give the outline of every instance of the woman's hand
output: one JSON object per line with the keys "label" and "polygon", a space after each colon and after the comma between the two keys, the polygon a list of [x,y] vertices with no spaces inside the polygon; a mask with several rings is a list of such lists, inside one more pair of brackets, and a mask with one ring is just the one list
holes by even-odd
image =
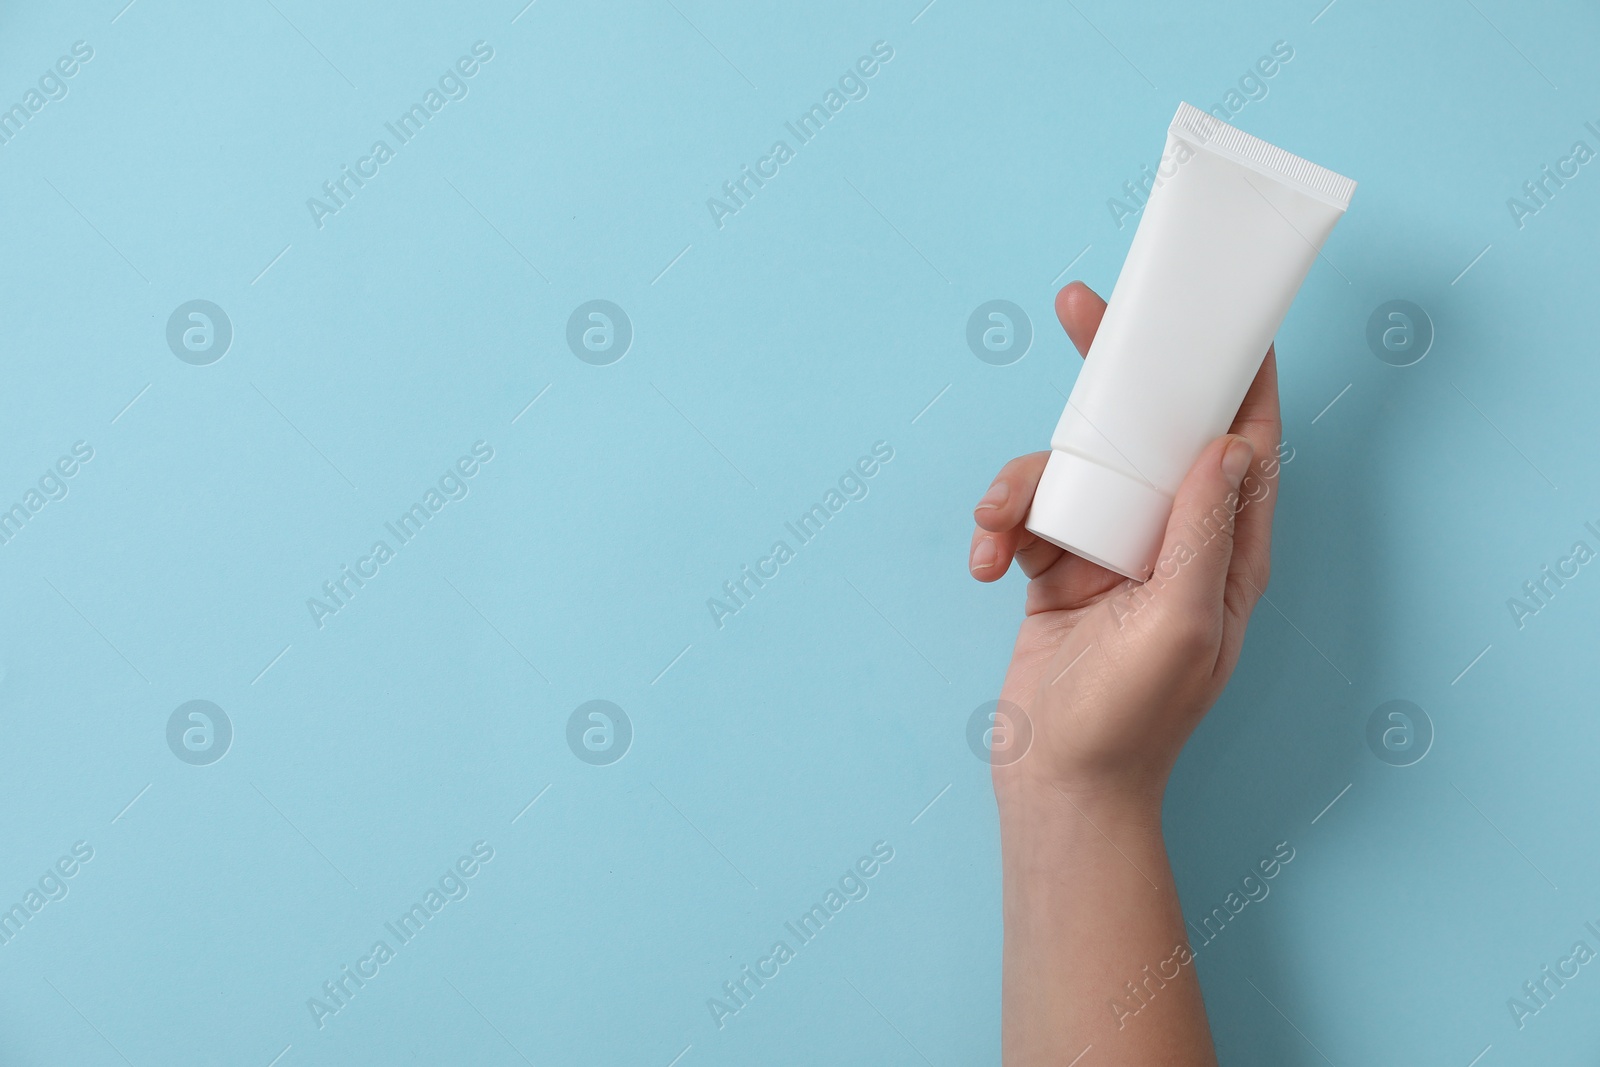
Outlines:
{"label": "woman's hand", "polygon": [[[1270,348],[1228,435],[1212,443],[1196,461],[1178,492],[1154,576],[1143,585],[1075,556],[1028,532],[1023,525],[1049,452],[1032,453],[1006,463],[977,506],[969,567],[975,578],[989,583],[1002,577],[1014,559],[1030,579],[1023,621],[1001,693],[1001,715],[1019,706],[1027,719],[1010,725],[1014,739],[1031,733],[1030,749],[1019,759],[994,759],[995,786],[1003,804],[1054,788],[1069,796],[1106,793],[1150,806],[1156,816],[1168,774],[1185,740],[1220,693],[1235,666],[1249,616],[1268,580],[1280,426],[1275,357]],[[1107,304],[1080,282],[1057,293],[1056,314],[1080,353],[1087,354]]]}
{"label": "woman's hand", "polygon": [[[1267,582],[1280,426],[1274,353],[1269,349],[1229,434],[1207,446],[1179,489],[1154,575],[1142,585],[1064,551],[1023,529],[1048,452],[1024,456],[1006,465],[977,506],[969,567],[978,580],[996,581],[1015,559],[1030,579],[1022,623],[1002,691],[992,766],[1000,813],[1005,915],[1003,1046],[1007,1067],[1060,1067],[1092,1053],[1094,1065],[1213,1067],[1216,1062],[1184,921],[1160,828],[1161,801],[1168,776],[1182,745],[1222,690],[1238,658],[1246,623]],[[1056,296],[1057,315],[1080,352],[1087,353],[1106,306],[1098,296],[1076,282]]]}

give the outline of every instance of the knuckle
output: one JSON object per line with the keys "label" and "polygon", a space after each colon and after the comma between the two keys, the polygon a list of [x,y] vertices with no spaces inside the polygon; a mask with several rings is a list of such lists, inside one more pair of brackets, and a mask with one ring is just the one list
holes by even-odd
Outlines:
{"label": "knuckle", "polygon": [[1264,592],[1270,580],[1271,572],[1270,554],[1266,552],[1259,553],[1241,553],[1242,558],[1238,561],[1239,571],[1250,587],[1251,605],[1255,603]]}
{"label": "knuckle", "polygon": [[1234,518],[1232,509],[1222,504],[1212,511],[1193,514],[1187,517],[1182,528],[1184,535],[1193,549],[1199,554],[1223,553],[1231,550],[1234,528]]}
{"label": "knuckle", "polygon": [[1211,652],[1216,642],[1216,628],[1208,612],[1190,609],[1179,612],[1171,621],[1168,637],[1175,649],[1186,658],[1200,657]]}

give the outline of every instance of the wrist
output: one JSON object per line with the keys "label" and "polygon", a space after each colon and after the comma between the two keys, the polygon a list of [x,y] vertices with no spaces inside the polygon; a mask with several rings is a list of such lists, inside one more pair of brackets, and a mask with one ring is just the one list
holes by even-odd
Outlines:
{"label": "wrist", "polygon": [[1012,767],[995,774],[994,783],[1002,833],[1026,826],[1052,826],[1066,821],[1114,827],[1141,836],[1161,837],[1161,820],[1165,781],[1134,775],[1102,776],[1078,776],[1060,780],[1020,773]]}

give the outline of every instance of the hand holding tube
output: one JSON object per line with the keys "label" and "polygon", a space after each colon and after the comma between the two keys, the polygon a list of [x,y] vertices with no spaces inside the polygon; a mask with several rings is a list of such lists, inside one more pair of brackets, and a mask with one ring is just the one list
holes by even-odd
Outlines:
{"label": "hand holding tube", "polygon": [[[1021,708],[1031,730],[1031,746],[1022,758],[992,767],[1001,818],[1006,900],[1005,1063],[1068,1063],[1093,1042],[1098,1063],[1215,1063],[1193,966],[1183,966],[1135,1020],[1119,1014],[1113,1001],[1150,966],[1173,959],[1187,939],[1160,832],[1160,808],[1167,777],[1186,739],[1220,693],[1237,662],[1247,621],[1268,580],[1280,424],[1274,352],[1269,350],[1228,434],[1207,445],[1178,489],[1154,574],[1144,585],[1066,551],[1024,529],[1028,508],[1049,453],[1035,453],[1008,462],[977,506],[969,567],[979,581],[996,581],[1015,560],[1029,578],[1024,616],[1001,694],[1003,705]],[[1079,282],[1057,294],[1056,313],[1081,354],[1087,352],[1107,305]]]}
{"label": "hand holding tube", "polygon": [[[1033,751],[1017,763],[996,767],[996,785],[1002,792],[1053,787],[1139,793],[1158,802],[1168,772],[1189,732],[1220,693],[1238,658],[1246,623],[1268,580],[1280,426],[1275,357],[1270,348],[1229,433],[1205,448],[1179,489],[1154,575],[1143,585],[1078,557],[1028,532],[1022,524],[1048,453],[1035,453],[1007,463],[976,508],[970,567],[979,581],[997,581],[1014,559],[1029,577],[1025,614],[1001,698],[1028,711],[1033,726]],[[1080,351],[1086,353],[1106,304],[1079,282],[1057,294],[1057,314]]]}

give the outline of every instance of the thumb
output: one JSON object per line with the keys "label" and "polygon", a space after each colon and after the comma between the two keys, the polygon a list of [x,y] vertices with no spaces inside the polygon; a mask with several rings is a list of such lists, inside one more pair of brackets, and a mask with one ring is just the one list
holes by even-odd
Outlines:
{"label": "thumb", "polygon": [[1220,610],[1232,555],[1235,516],[1240,500],[1238,489],[1254,455],[1254,447],[1247,437],[1229,434],[1210,444],[1195,462],[1178,491],[1151,583],[1161,583],[1162,596],[1182,612],[1208,613]]}

